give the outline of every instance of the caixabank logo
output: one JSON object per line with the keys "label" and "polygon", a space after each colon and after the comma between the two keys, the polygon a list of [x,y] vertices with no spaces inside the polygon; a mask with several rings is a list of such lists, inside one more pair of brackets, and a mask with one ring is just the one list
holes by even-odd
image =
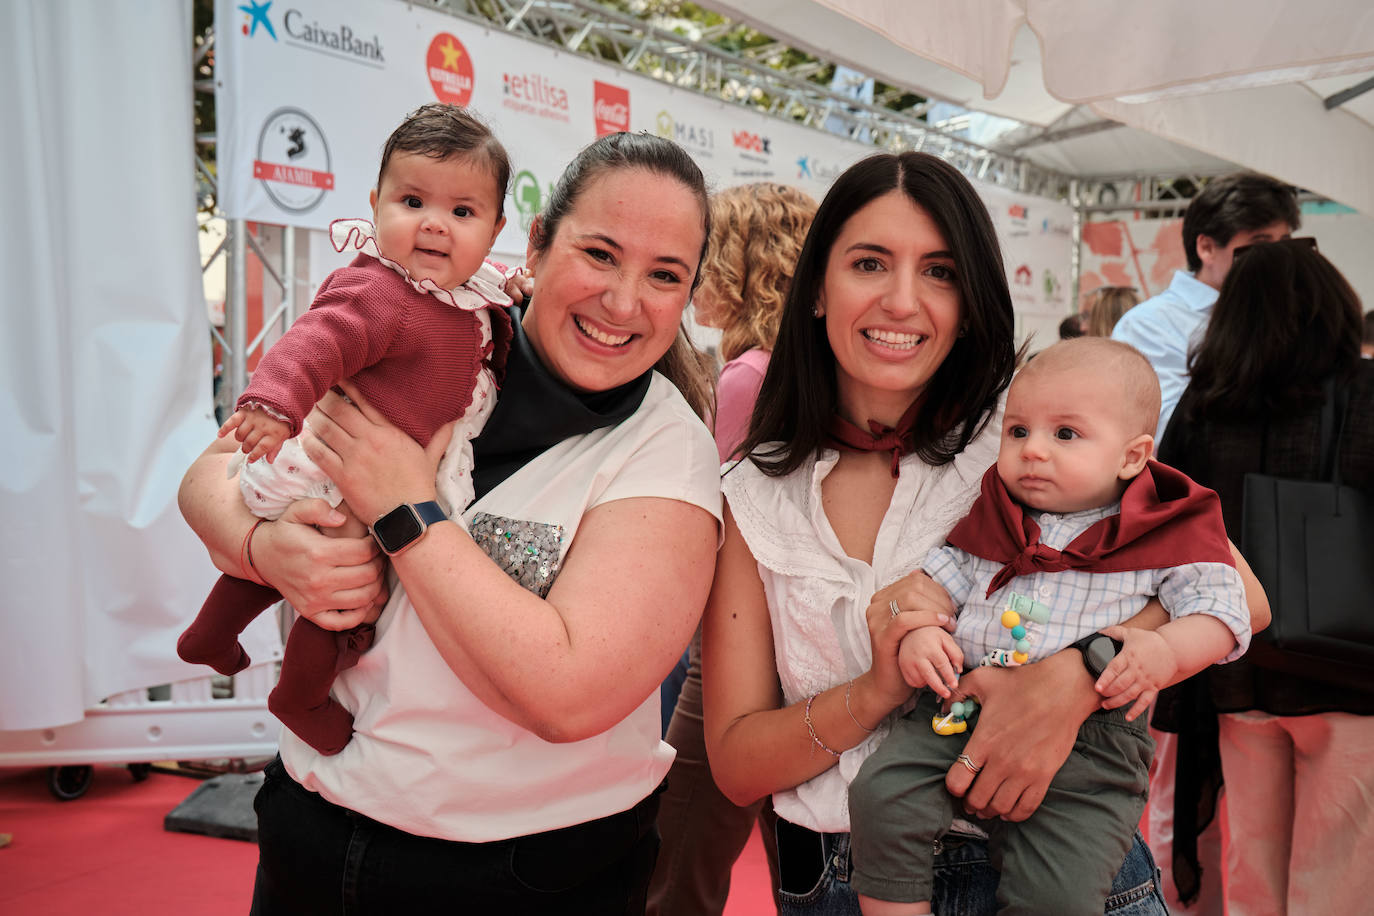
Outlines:
{"label": "caixabank logo", "polygon": [[565,122],[569,121],[569,104],[567,91],[545,75],[537,72],[523,74],[506,72],[502,74],[503,107],[534,116]]}
{"label": "caixabank logo", "polygon": [[432,39],[427,51],[425,64],[427,76],[438,100],[443,103],[461,106],[468,105],[472,96],[475,79],[473,62],[465,46],[457,37],[449,33],[441,32]]}
{"label": "caixabank logo", "polygon": [[678,121],[667,110],[661,110],[656,117],[656,134],[674,141],[693,153],[712,157],[715,143],[714,132],[711,128],[701,125]]}
{"label": "caixabank logo", "polygon": [[796,176],[798,180],[809,180],[827,183],[832,182],[841,173],[842,167],[838,164],[809,154],[801,156],[797,160],[798,171]]}
{"label": "caixabank logo", "polygon": [[[384,68],[386,63],[380,38],[375,33],[367,38],[353,25],[345,21],[323,21],[294,7],[288,7],[281,15],[282,43],[376,68]],[[237,8],[245,14],[241,32],[249,38],[256,38],[261,27],[262,34],[277,42],[279,37],[273,24],[271,10],[273,0],[260,3],[251,1]]]}
{"label": "caixabank logo", "polygon": [[630,120],[630,95],[628,89],[599,81],[594,81],[594,119],[597,137],[613,133],[628,131]]}
{"label": "caixabank logo", "polygon": [[331,170],[330,152],[323,132],[315,121],[305,112],[296,108],[285,107],[275,110],[265,121],[260,134],[253,166],[253,177],[259,181],[270,199],[281,209],[295,213],[305,213],[315,208],[329,191],[334,189],[335,177]]}

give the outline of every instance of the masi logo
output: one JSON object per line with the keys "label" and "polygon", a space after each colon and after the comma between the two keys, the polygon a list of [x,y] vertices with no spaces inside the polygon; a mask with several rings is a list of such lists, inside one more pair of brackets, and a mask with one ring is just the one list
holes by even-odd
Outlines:
{"label": "masi logo", "polygon": [[656,133],[660,136],[673,140],[683,146],[695,151],[709,153],[714,147],[714,134],[710,128],[675,121],[671,114],[665,110],[659,112],[656,118]]}
{"label": "masi logo", "polygon": [[621,87],[594,80],[594,119],[597,136],[629,130],[629,90]]}

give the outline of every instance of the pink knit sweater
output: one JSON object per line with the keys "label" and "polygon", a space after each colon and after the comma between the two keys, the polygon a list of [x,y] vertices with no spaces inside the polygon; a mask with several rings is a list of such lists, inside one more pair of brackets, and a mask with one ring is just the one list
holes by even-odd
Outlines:
{"label": "pink knit sweater", "polygon": [[492,347],[483,348],[480,325],[475,315],[413,288],[397,272],[371,256],[359,255],[350,266],[332,272],[323,282],[311,307],[263,356],[237,406],[259,404],[291,423],[291,436],[300,434],[302,421],[316,402],[341,379],[351,379],[367,401],[419,442],[426,445],[440,426],[462,416],[471,402],[475,380],[485,360],[501,378],[512,335],[510,316],[504,308],[491,307]]}

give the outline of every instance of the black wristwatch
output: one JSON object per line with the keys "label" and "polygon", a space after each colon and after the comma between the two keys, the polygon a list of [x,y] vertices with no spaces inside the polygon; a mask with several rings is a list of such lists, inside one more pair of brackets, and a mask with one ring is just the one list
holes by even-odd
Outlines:
{"label": "black wristwatch", "polygon": [[1085,667],[1096,680],[1116,656],[1123,646],[1122,642],[1100,633],[1093,633],[1073,643],[1068,647],[1080,650]]}
{"label": "black wristwatch", "polygon": [[422,536],[429,526],[449,519],[442,508],[436,501],[428,501],[415,504],[403,504],[388,512],[375,521],[369,530],[384,552],[391,557],[405,550]]}

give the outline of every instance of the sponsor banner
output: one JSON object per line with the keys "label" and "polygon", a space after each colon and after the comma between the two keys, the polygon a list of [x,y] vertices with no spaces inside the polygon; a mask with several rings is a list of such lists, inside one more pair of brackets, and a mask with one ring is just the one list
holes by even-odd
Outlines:
{"label": "sponsor banner", "polygon": [[1032,349],[1042,349],[1058,339],[1058,323],[1077,308],[1072,301],[1071,250],[1074,212],[1070,205],[975,182],[975,186],[988,207],[1002,247],[1008,282],[1016,315],[1018,339],[1033,337]]}
{"label": "sponsor banner", "polygon": [[[387,136],[410,110],[434,101],[467,106],[487,122],[508,151],[513,165],[506,224],[495,246],[496,256],[511,263],[523,259],[529,225],[565,166],[581,147],[601,135],[627,129],[673,138],[697,160],[713,189],[757,181],[786,182],[821,199],[837,175],[874,149],[841,137],[709,99],[620,69],[399,0],[216,0],[216,60],[220,205],[230,217],[319,229],[340,218],[369,216],[368,195],[376,181],[380,152]],[[980,185],[1003,240],[1018,313],[1060,316],[1068,311],[1071,209],[1064,205]],[[313,264],[311,277],[322,278],[338,261]]]}
{"label": "sponsor banner", "polygon": [[594,80],[594,124],[597,137],[617,132],[628,131],[630,122],[630,96],[627,88],[599,80]]}

